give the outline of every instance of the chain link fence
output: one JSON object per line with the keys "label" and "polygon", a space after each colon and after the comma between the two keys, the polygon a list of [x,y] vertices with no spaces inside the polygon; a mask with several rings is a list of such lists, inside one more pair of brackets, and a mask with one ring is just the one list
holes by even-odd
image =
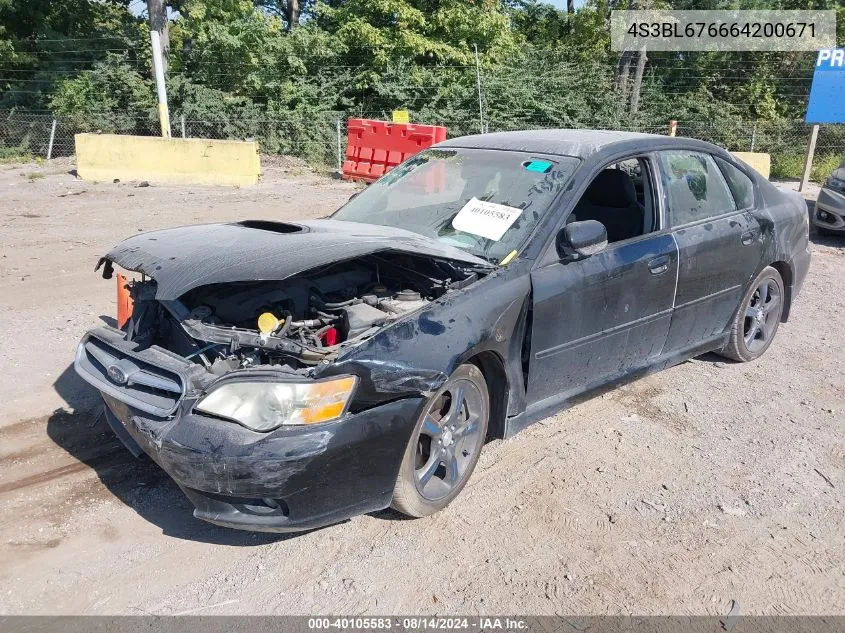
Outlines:
{"label": "chain link fence", "polygon": [[[704,140],[733,151],[770,153],[772,162],[771,179],[800,179],[803,173],[812,127],[802,122],[742,121],[730,123],[722,122],[715,126],[712,122],[690,121],[678,121],[677,135]],[[810,177],[812,181],[821,182],[845,160],[845,125],[821,125],[819,131]]]}
{"label": "chain link fence", "polygon": [[0,118],[0,158],[14,159],[18,157],[29,158],[36,156],[47,157],[50,138],[54,116],[22,112],[4,112]]}
{"label": "chain link fence", "polygon": [[[274,118],[222,118],[215,120],[198,120],[185,117],[177,113],[171,115],[171,133],[172,137],[238,140],[257,140],[263,154],[295,156],[316,164],[334,167],[338,165],[345,153],[347,114],[338,112],[324,112],[313,116],[296,115]],[[74,136],[79,133],[111,133],[150,136],[160,136],[160,126],[157,116],[141,119],[109,114],[89,116],[67,116],[19,111],[0,111],[0,158],[14,159],[53,158],[73,155],[75,151]]]}
{"label": "chain link fence", "polygon": [[12,159],[53,158],[72,156],[76,150],[74,136],[79,133],[88,132],[116,133],[142,135],[156,135],[160,134],[158,120],[142,120],[111,113],[84,117],[60,116],[44,112],[0,111],[0,158]]}
{"label": "chain link fence", "polygon": [[[171,131],[173,137],[249,140],[257,140],[263,154],[295,156],[316,165],[339,168],[345,154],[347,117],[383,118],[385,113],[366,113],[322,112],[309,115],[293,113],[273,118],[251,119],[223,118],[216,120],[196,120],[177,113],[171,114]],[[71,117],[42,112],[0,111],[0,159],[71,156],[74,152],[74,135],[83,132],[113,133],[157,136],[160,132],[159,122],[153,113],[146,119],[131,118],[114,113]],[[772,156],[772,179],[797,179],[802,176],[811,127],[801,122],[744,121],[721,122],[705,121],[677,121],[677,135],[708,141],[732,151],[766,152]],[[529,117],[484,119],[483,126],[480,118],[455,120],[425,120],[417,122],[447,126],[450,137],[479,133],[526,129],[546,129],[560,126],[557,122]],[[810,179],[819,183],[845,160],[845,126],[827,125],[820,127]],[[619,126],[629,131],[668,134],[670,121],[652,121]]]}

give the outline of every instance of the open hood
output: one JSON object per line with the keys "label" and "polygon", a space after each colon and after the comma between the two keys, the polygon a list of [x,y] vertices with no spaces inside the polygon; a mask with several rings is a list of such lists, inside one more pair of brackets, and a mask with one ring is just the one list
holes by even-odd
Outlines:
{"label": "open hood", "polygon": [[462,262],[476,266],[493,267],[489,262],[458,249],[406,230],[391,227],[333,220],[316,220],[307,222],[287,223],[264,221],[246,221],[237,223],[196,225],[144,233],[125,240],[106,254],[99,262],[97,268],[107,262],[147,275],[157,282],[156,298],[160,300],[175,300],[192,289],[210,284],[250,281],[282,280],[317,267],[383,251],[403,252]]}

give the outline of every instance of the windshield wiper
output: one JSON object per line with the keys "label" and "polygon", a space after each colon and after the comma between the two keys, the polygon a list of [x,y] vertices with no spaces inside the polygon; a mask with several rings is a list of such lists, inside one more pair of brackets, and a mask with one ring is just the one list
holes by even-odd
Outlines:
{"label": "windshield wiper", "polygon": [[499,258],[494,257],[484,254],[480,254],[470,251],[473,255],[477,257],[486,261],[495,266],[499,266]]}

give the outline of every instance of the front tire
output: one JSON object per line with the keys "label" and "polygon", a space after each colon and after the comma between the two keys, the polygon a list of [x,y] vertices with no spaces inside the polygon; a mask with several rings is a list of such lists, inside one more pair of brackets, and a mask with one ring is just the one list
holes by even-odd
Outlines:
{"label": "front tire", "polygon": [[486,438],[490,412],[489,393],[482,373],[475,365],[466,364],[459,366],[442,387],[430,397],[414,429],[404,455],[395,487],[391,505],[395,510],[412,517],[428,516],[444,508],[460,493],[474,470]]}
{"label": "front tire", "polygon": [[784,308],[784,285],[780,274],[774,267],[766,267],[755,279],[744,297],[734,318],[728,344],[720,353],[727,357],[740,362],[752,361],[761,356],[769,347],[777,331]]}

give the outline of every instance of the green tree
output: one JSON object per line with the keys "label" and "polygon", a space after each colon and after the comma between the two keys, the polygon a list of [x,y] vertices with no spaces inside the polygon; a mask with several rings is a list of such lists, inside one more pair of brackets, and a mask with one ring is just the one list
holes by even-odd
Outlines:
{"label": "green tree", "polygon": [[314,10],[318,24],[339,39],[352,59],[380,69],[397,58],[410,59],[421,65],[446,64],[473,64],[475,45],[490,62],[501,61],[513,52],[516,41],[504,5],[498,0],[326,0],[315,5]]}
{"label": "green tree", "polygon": [[140,126],[140,132],[147,132],[155,118],[155,106],[154,87],[152,81],[135,70],[125,55],[108,54],[106,60],[95,62],[92,69],[60,82],[50,100],[50,109],[67,119],[73,120],[77,125],[84,125],[104,132],[133,133]]}
{"label": "green tree", "polygon": [[519,34],[524,41],[531,42],[533,46],[540,48],[552,48],[566,46],[572,43],[572,29],[574,21],[566,12],[557,9],[550,4],[536,0],[516,0],[507,8],[513,29]]}
{"label": "green tree", "polygon": [[111,50],[137,50],[144,31],[140,21],[127,10],[127,0],[104,0],[100,2],[80,0],[0,0],[0,61],[2,65],[0,76],[0,109],[15,107],[45,108],[57,84],[68,75],[88,69],[97,61],[105,58]]}

